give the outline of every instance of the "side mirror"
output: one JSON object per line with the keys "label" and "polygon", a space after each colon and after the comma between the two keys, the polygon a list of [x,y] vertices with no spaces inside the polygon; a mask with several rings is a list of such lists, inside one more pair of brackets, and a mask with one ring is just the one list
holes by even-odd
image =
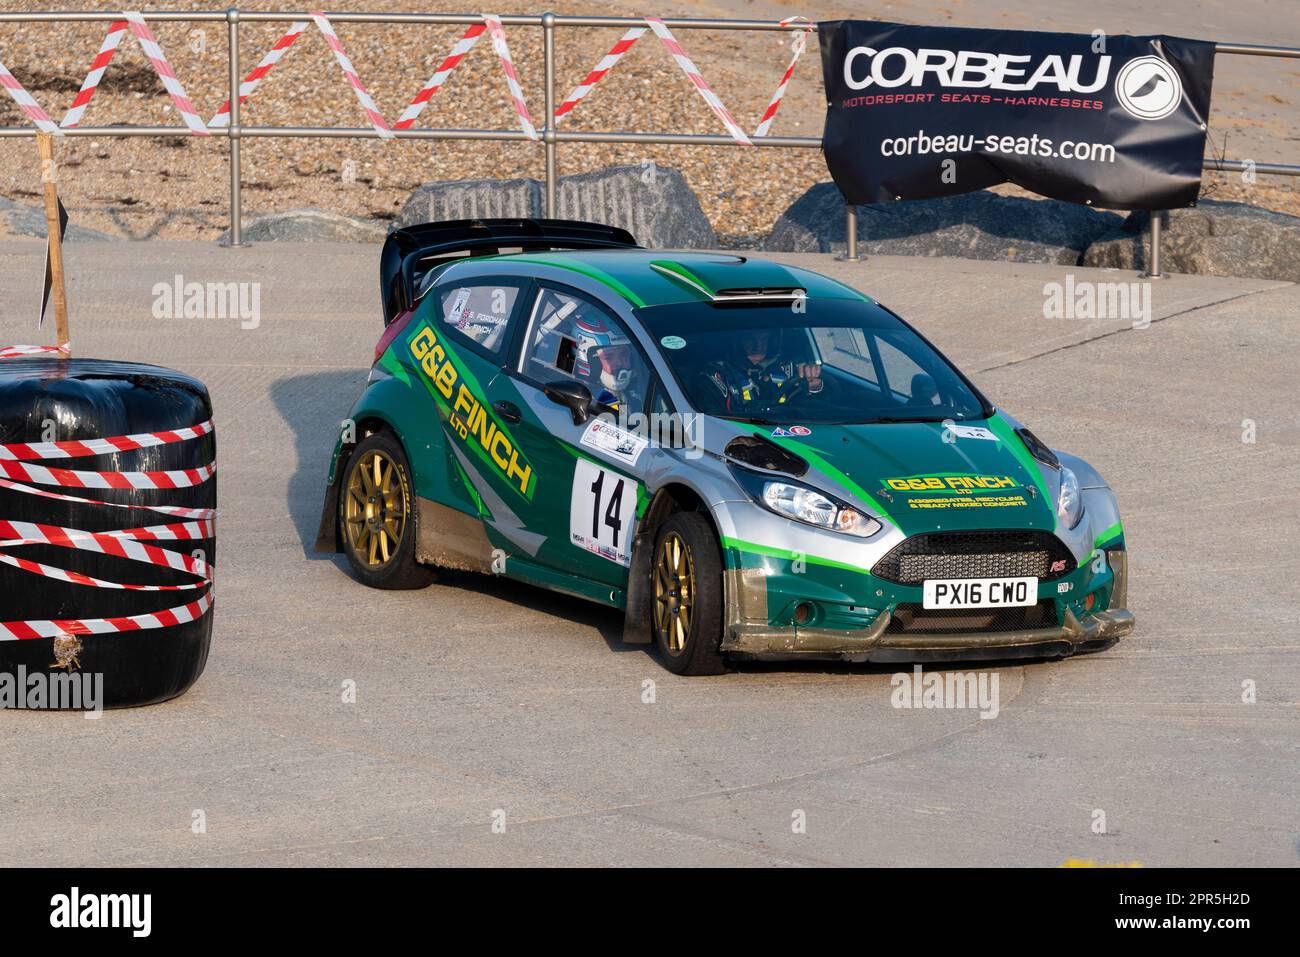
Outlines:
{"label": "side mirror", "polygon": [[559,380],[544,385],[544,394],[555,403],[569,408],[575,425],[580,425],[588,420],[593,400],[590,390],[584,385],[573,380]]}

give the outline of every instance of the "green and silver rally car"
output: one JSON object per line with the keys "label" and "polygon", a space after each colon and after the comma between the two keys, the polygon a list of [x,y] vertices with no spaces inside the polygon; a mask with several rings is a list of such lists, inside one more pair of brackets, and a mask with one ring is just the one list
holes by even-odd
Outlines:
{"label": "green and silver rally car", "polygon": [[622,229],[570,221],[497,219],[433,223],[392,232],[380,258],[385,325],[368,382],[343,431],[332,459],[318,548],[344,552],[358,579],[380,589],[429,584],[437,566],[502,575],[625,610],[625,641],[657,644],[666,667],[684,674],[719,673],[729,657],[897,662],[1063,656],[1105,648],[1131,631],[1125,541],[1115,496],[1098,472],[1079,458],[1051,449],[989,400],[920,334],[890,310],[846,285],[809,271],[736,254],[646,251]]}

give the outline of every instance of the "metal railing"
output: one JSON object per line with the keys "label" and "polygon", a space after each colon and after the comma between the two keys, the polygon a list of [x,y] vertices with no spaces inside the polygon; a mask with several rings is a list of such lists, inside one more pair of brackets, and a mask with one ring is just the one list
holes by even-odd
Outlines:
{"label": "metal railing", "polygon": [[[696,134],[562,131],[555,128],[555,36],[557,28],[624,28],[645,24],[640,18],[563,16],[548,12],[540,15],[501,15],[502,25],[541,28],[543,35],[544,81],[544,123],[537,132],[545,153],[544,206],[547,217],[556,215],[557,145],[565,143],[739,147],[739,142],[725,134]],[[241,23],[310,21],[310,13],[247,11],[231,8],[224,11],[161,11],[144,13],[147,22],[220,22],[228,24],[229,126],[210,128],[211,134],[228,138],[230,177],[230,246],[242,246],[242,194],[240,144],[244,137],[379,138],[381,132],[369,127],[323,127],[243,126],[240,121],[239,89],[241,82],[239,39]],[[482,16],[470,14],[366,13],[326,13],[332,23],[463,25],[482,22]],[[672,30],[817,31],[816,23],[731,19],[664,18],[663,22]],[[392,130],[392,138],[422,140],[531,141],[522,130],[425,128]],[[0,23],[79,22],[109,22],[123,18],[118,11],[0,13]],[[63,130],[66,135],[108,137],[192,135],[186,126],[76,126]],[[1210,158],[1203,161],[1204,170],[1252,172],[1269,175],[1300,176],[1300,165]],[[1247,44],[1216,43],[1215,54],[1300,58],[1300,48]],[[766,136],[750,138],[756,148],[821,148],[821,137]],[[846,206],[846,260],[860,260],[856,206]],[[1160,218],[1152,215],[1147,275],[1160,277]],[[35,136],[36,127],[0,127],[0,137]]]}

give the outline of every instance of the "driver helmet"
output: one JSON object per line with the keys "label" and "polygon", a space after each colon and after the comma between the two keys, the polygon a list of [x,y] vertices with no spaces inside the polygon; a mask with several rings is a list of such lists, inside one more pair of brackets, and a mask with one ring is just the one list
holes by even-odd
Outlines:
{"label": "driver helmet", "polygon": [[577,342],[577,355],[574,370],[575,375],[589,379],[597,378],[605,388],[617,393],[626,389],[632,380],[631,343],[627,336],[619,330],[610,328],[601,317],[590,317],[583,315],[574,319],[574,332]]}
{"label": "driver helmet", "polygon": [[774,328],[757,328],[743,331],[737,339],[737,346],[742,360],[741,367],[748,369],[765,369],[780,355],[782,343],[781,330]]}

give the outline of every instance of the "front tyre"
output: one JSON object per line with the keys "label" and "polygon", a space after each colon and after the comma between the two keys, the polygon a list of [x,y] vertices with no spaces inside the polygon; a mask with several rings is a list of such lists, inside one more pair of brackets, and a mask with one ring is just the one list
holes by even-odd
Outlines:
{"label": "front tyre", "polygon": [[415,560],[416,525],[413,487],[408,460],[401,445],[393,435],[380,431],[365,438],[349,458],[344,472],[339,498],[339,520],[345,555],[356,577],[370,587],[386,589],[413,589],[425,587],[434,580],[434,571]]}
{"label": "front tyre", "polygon": [[710,675],[724,673],[727,663],[719,648],[722,636],[723,600],[722,562],[717,539],[708,520],[697,512],[680,512],[669,517],[659,529],[651,570],[653,602],[651,624],[663,664],[669,670],[680,675]]}

